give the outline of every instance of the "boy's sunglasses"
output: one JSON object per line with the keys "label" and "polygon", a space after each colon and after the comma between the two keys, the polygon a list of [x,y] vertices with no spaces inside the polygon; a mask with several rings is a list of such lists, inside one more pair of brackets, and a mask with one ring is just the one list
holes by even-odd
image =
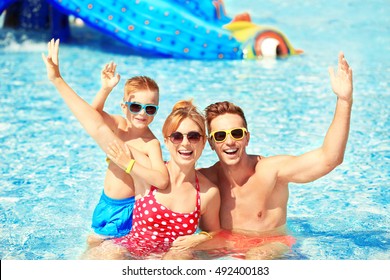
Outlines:
{"label": "boy's sunglasses", "polygon": [[159,107],[157,105],[149,104],[143,104],[135,102],[125,102],[125,103],[128,107],[129,111],[133,114],[138,114],[144,109],[147,115],[152,116],[156,115],[157,111]]}
{"label": "boy's sunglasses", "polygon": [[217,142],[222,142],[226,141],[228,133],[229,134],[230,134],[233,139],[237,141],[243,139],[243,138],[247,132],[246,128],[232,128],[234,129],[226,130],[222,130],[211,132],[210,137],[210,138],[214,138],[214,141]]}
{"label": "boy's sunglasses", "polygon": [[199,132],[195,131],[191,131],[187,133],[183,133],[176,131],[177,132],[173,132],[169,137],[170,141],[174,144],[179,144],[183,142],[184,136],[186,136],[188,141],[192,144],[195,144],[199,142],[202,136]]}

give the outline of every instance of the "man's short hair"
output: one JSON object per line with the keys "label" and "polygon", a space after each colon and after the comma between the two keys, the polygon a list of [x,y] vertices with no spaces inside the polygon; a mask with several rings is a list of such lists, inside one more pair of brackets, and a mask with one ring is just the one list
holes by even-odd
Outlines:
{"label": "man's short hair", "polygon": [[221,115],[226,114],[235,114],[241,117],[243,121],[244,125],[244,126],[247,130],[247,123],[243,110],[238,106],[228,101],[224,101],[222,102],[217,102],[206,107],[205,112],[206,117],[206,121],[208,133],[212,132],[211,131],[210,125],[212,120]]}

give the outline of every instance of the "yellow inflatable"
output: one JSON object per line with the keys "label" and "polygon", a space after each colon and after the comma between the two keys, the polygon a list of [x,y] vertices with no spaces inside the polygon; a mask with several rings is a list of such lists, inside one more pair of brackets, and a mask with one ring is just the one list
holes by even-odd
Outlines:
{"label": "yellow inflatable", "polygon": [[242,14],[238,15],[229,23],[222,26],[227,30],[231,31],[236,40],[242,43],[243,54],[245,59],[256,59],[260,57],[282,57],[290,55],[296,55],[304,53],[299,49],[295,49],[284,34],[280,31],[273,27],[263,26],[258,25],[251,22],[250,16],[247,12]]}

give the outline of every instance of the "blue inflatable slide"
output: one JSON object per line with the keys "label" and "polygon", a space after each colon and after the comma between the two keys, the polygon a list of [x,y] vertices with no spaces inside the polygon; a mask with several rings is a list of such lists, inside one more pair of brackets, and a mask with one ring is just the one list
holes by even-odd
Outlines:
{"label": "blue inflatable slide", "polygon": [[[223,0],[199,0],[195,1],[181,0],[46,0],[46,2],[62,13],[68,15],[72,15],[80,19],[88,25],[119,40],[143,53],[160,57],[170,57],[188,59],[210,60],[221,59],[251,59],[266,56],[287,56],[301,53],[302,51],[294,49],[284,34],[275,28],[252,23],[249,14],[241,14],[232,19],[227,16],[224,9]],[[0,4],[0,13],[11,4],[16,0],[2,0]]]}

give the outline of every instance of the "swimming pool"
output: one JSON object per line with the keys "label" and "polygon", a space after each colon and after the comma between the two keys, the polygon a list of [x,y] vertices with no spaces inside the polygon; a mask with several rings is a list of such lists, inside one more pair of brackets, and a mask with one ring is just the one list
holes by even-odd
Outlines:
{"label": "swimming pool", "polygon": [[[108,61],[115,60],[123,79],[107,102],[108,111],[118,113],[124,78],[139,74],[148,75],[156,79],[161,89],[160,111],[151,126],[161,140],[162,124],[176,100],[192,98],[201,109],[214,101],[229,100],[242,106],[247,115],[251,137],[249,152],[267,156],[281,153],[298,154],[319,146],[330,123],[335,105],[335,97],[330,88],[327,67],[336,64],[338,51],[343,50],[354,71],[355,93],[350,136],[344,163],[324,178],[305,185],[291,184],[288,212],[288,228],[298,240],[287,259],[329,260],[334,259],[390,259],[390,120],[389,115],[390,93],[390,6],[386,0],[365,1],[341,1],[331,0],[326,5],[317,0],[298,5],[288,1],[262,1],[261,6],[251,8],[252,20],[276,26],[285,32],[295,47],[305,49],[305,55],[280,60],[242,61],[197,61],[143,58],[128,55],[124,46],[88,29],[74,30],[75,41],[61,48],[61,67],[64,78],[86,101],[91,101],[99,86],[100,69]],[[0,172],[0,256],[1,260],[77,259],[84,249],[86,237],[90,231],[90,223],[92,212],[101,192],[105,168],[104,155],[71,114],[58,94],[47,80],[40,54],[46,49],[47,34],[0,29]],[[229,1],[225,1],[227,11],[242,11],[251,6],[251,1]],[[198,165],[207,167],[217,159],[214,153],[207,146]],[[168,155],[164,147],[164,158]]]}

